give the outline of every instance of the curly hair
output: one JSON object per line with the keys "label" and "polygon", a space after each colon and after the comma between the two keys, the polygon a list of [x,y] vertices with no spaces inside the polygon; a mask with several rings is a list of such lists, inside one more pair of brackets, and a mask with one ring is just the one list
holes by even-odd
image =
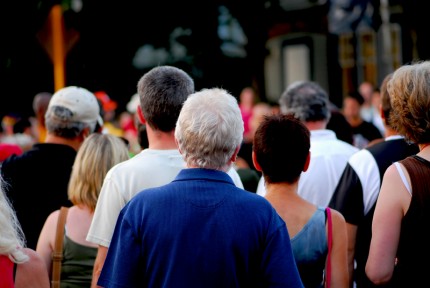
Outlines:
{"label": "curly hair", "polygon": [[189,167],[195,167],[211,169],[223,170],[227,171],[229,161],[237,148],[241,145],[243,138],[244,127],[242,118],[237,99],[224,89],[218,88],[214,88],[208,89],[206,88],[191,94],[185,102],[178,119],[175,134],[180,150]]}
{"label": "curly hair", "polygon": [[397,69],[394,73],[392,78],[388,83],[388,91],[391,97],[391,102],[393,109],[391,116],[393,128],[403,135],[409,140],[417,144],[426,143],[430,143],[430,61],[423,61],[409,65],[405,65]]}

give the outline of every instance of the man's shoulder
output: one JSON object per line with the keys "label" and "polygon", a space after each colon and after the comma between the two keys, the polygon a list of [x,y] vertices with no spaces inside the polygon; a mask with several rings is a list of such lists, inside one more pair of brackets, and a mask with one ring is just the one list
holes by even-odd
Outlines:
{"label": "man's shoulder", "polygon": [[58,156],[61,155],[63,161],[75,158],[76,154],[76,150],[70,146],[66,145],[59,144],[43,143],[39,143],[32,146],[32,148],[24,152],[20,155],[12,155],[2,163],[8,165],[12,163],[24,163],[34,161],[41,161],[42,158],[45,162],[52,160],[58,161]]}
{"label": "man's shoulder", "polygon": [[184,161],[179,152],[164,153],[157,150],[153,150],[149,152],[144,150],[138,154],[127,160],[119,163],[114,166],[110,169],[109,174],[127,175],[137,173],[151,172],[151,174],[157,172],[161,172],[165,169],[171,169],[175,168],[178,170],[184,168]]}
{"label": "man's shoulder", "polygon": [[31,149],[26,151],[19,155],[14,154],[9,157],[3,161],[2,166],[2,170],[7,171],[16,167],[23,167],[28,168],[33,164],[31,163],[37,164],[43,157],[46,161],[51,156],[46,149],[40,149],[40,144],[35,144]]}
{"label": "man's shoulder", "polygon": [[335,138],[325,141],[318,141],[312,142],[311,140],[311,151],[316,148],[319,151],[325,154],[325,155],[330,154],[342,154],[351,155],[359,151],[360,149],[344,141]]}

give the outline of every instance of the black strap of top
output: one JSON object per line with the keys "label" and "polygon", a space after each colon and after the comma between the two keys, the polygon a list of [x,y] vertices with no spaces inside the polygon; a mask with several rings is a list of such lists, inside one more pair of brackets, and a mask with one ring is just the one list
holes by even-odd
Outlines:
{"label": "black strap of top", "polygon": [[17,269],[17,263],[14,263],[13,272],[13,278],[15,284],[16,273]]}

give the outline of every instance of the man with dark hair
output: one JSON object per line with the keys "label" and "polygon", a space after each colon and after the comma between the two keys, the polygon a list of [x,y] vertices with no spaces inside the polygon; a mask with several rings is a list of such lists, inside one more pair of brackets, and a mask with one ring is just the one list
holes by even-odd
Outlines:
{"label": "man with dark hair", "polygon": [[37,140],[40,142],[44,142],[46,135],[45,117],[44,117],[51,98],[52,98],[52,94],[48,92],[40,92],[35,95],[33,99],[33,111],[35,115],[36,120],[36,124]]}
{"label": "man with dark hair", "polygon": [[363,96],[359,93],[355,91],[356,92],[351,92],[345,96],[343,103],[343,112],[346,119],[352,128],[353,138],[353,145],[360,149],[364,148],[372,141],[382,138],[382,136],[378,128],[374,124],[363,119],[361,115],[360,110],[364,102]]}
{"label": "man with dark hair", "polygon": [[[92,286],[96,287],[97,280],[103,267],[119,213],[124,206],[140,191],[146,188],[158,187],[172,181],[179,171],[186,166],[175,142],[174,133],[177,119],[184,102],[190,94],[194,93],[194,81],[184,70],[171,66],[158,66],[145,73],[138,82],[137,90],[141,104],[137,107],[137,114],[141,123],[145,125],[147,134],[148,148],[143,150],[129,160],[123,162],[113,167],[106,176],[99,197],[90,229],[87,236],[87,240],[99,245],[94,267]],[[238,174],[234,169],[230,169],[229,174],[233,179],[236,185],[243,189],[243,185]]]}

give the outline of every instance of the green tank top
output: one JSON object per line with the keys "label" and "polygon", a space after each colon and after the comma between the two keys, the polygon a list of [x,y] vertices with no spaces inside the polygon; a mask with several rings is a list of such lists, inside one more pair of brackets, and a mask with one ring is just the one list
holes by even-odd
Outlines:
{"label": "green tank top", "polygon": [[79,288],[90,287],[92,278],[93,268],[95,260],[97,253],[97,248],[82,245],[75,242],[65,235],[64,234],[63,251],[63,256],[61,274],[61,288]]}

